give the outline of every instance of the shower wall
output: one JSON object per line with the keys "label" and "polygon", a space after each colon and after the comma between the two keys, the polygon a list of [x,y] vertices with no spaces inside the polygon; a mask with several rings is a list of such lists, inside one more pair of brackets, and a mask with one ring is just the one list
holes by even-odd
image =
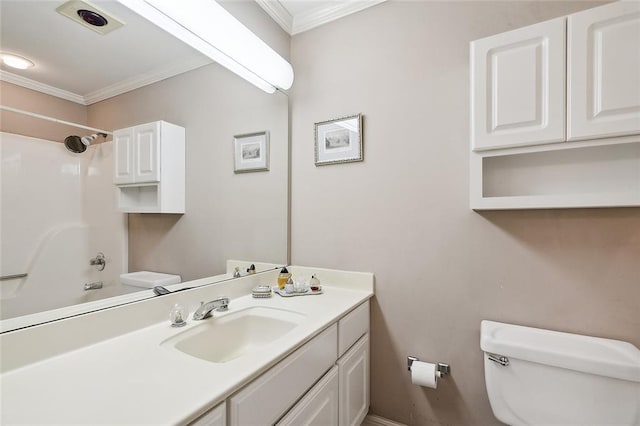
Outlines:
{"label": "shower wall", "polygon": [[[112,141],[90,146],[84,154],[74,154],[67,151],[62,143],[2,132],[0,136],[0,159],[1,163],[0,184],[0,276],[27,273],[28,277],[0,281],[0,315],[3,319],[90,301],[123,293],[118,276],[127,270],[127,232],[126,215],[117,212],[112,181]],[[104,253],[107,263],[103,272],[88,263],[99,252]],[[102,281],[103,289],[84,291],[84,283]]]}

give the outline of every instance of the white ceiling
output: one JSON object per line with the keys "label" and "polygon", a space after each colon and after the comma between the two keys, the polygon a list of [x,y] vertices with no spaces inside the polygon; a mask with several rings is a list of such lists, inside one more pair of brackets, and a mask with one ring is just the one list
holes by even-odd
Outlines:
{"label": "white ceiling", "polygon": [[[212,61],[131,11],[114,0],[90,0],[96,6],[125,23],[123,27],[103,36],[57,13],[55,9],[65,2],[64,0],[0,0],[0,51],[16,53],[35,62],[36,66],[26,70],[17,70],[0,65],[0,79],[81,104],[88,105],[207,64]],[[255,0],[284,30],[293,35],[310,29],[382,2],[383,0],[343,0],[325,1],[303,0]]]}
{"label": "white ceiling", "polygon": [[101,35],[57,13],[55,9],[66,1],[59,0],[0,0],[0,50],[19,54],[35,62],[36,66],[26,70],[17,70],[1,65],[1,76],[3,80],[79,103],[90,104],[175,75],[211,62],[211,60],[113,0],[92,0],[93,4],[123,21],[125,25],[106,35]]}

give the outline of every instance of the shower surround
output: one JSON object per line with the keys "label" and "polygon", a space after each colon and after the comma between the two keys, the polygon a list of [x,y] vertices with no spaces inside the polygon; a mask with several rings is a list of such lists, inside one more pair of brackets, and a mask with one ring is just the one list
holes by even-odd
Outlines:
{"label": "shower surround", "polygon": [[[1,132],[0,137],[0,196],[0,275],[4,276],[27,273],[26,277],[0,281],[0,318],[4,319],[91,301],[125,293],[119,282],[119,275],[128,270],[127,241],[127,216],[117,212],[113,180],[113,144],[109,142],[92,145],[82,154],[70,153],[61,143]],[[88,263],[100,252],[104,253],[107,264],[102,272]],[[84,283],[103,281],[103,289],[84,291]]]}

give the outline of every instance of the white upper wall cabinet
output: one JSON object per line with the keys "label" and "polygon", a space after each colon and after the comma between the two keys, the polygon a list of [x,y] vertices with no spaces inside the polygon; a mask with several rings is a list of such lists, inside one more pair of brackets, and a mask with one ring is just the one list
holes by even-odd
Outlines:
{"label": "white upper wall cabinet", "polygon": [[471,128],[472,148],[477,151],[487,149],[560,142],[565,140],[565,44],[566,18],[563,17],[471,42],[470,60],[471,66]]}
{"label": "white upper wall cabinet", "polygon": [[114,181],[117,190],[119,211],[134,213],[185,213],[185,128],[161,120],[115,131],[113,136],[115,153],[114,172]]}
{"label": "white upper wall cabinet", "polygon": [[568,104],[568,140],[590,139],[626,135],[640,133],[640,2],[634,1],[618,2],[570,15],[568,19],[568,87],[569,91]]}
{"label": "white upper wall cabinet", "polygon": [[474,209],[512,209],[640,206],[640,1],[620,1],[472,42],[470,51],[471,67],[471,109],[470,206]]}

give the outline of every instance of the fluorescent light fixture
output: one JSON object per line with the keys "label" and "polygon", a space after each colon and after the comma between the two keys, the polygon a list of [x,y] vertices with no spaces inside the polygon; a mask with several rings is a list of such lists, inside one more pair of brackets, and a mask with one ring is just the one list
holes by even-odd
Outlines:
{"label": "fluorescent light fixture", "polygon": [[0,58],[4,64],[8,66],[13,68],[22,70],[30,68],[36,65],[31,61],[21,56],[9,53],[1,52],[0,54]]}
{"label": "fluorescent light fixture", "polygon": [[268,93],[273,93],[277,88],[286,90],[292,86],[294,76],[292,66],[263,41],[241,23],[214,0],[117,0],[122,4],[251,83]]}

